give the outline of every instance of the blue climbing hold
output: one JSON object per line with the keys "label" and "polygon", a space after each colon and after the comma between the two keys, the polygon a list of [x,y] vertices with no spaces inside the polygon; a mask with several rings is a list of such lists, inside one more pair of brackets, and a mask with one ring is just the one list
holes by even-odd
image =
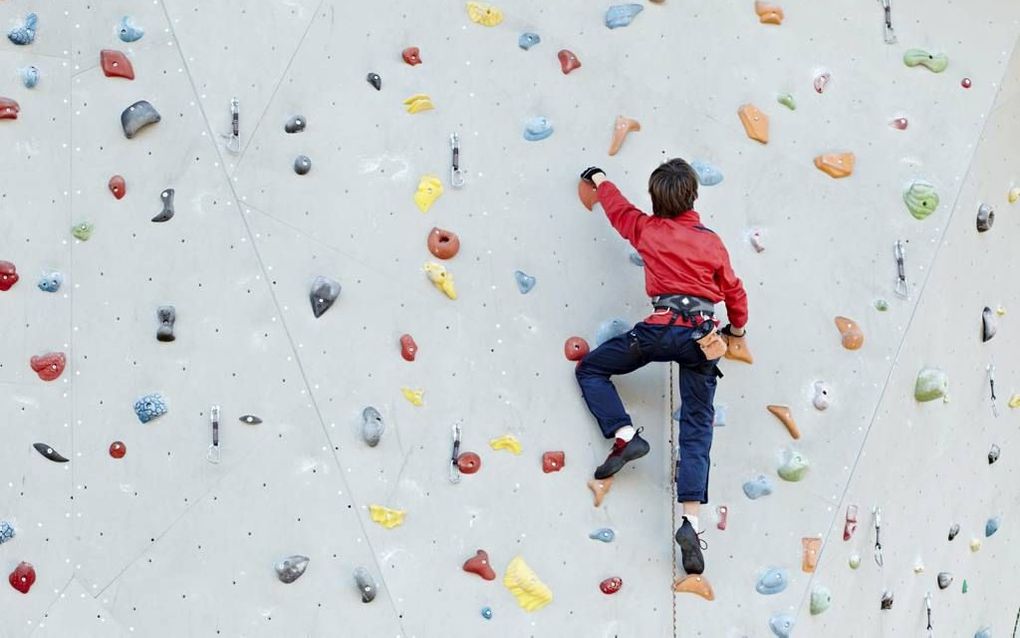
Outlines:
{"label": "blue climbing hold", "polygon": [[22,26],[15,27],[8,31],[8,39],[16,45],[26,45],[32,43],[36,35],[37,19],[37,14],[33,13],[28,13]]}
{"label": "blue climbing hold", "polygon": [[992,638],[992,635],[990,627],[983,627],[974,634],[974,638]]}
{"label": "blue climbing hold", "polygon": [[785,569],[771,567],[762,574],[755,587],[757,592],[764,595],[770,595],[779,593],[785,590],[788,584],[788,575]]}
{"label": "blue climbing hold", "polygon": [[985,526],[985,536],[989,537],[995,534],[998,530],[1000,525],[1000,521],[999,517],[994,517],[988,519]]}
{"label": "blue climbing hold", "polygon": [[637,251],[632,251],[628,257],[631,263],[639,267],[644,267],[645,264],[643,259]]}
{"label": "blue climbing hold", "polygon": [[493,612],[491,607],[486,606],[481,609],[481,613],[482,617],[489,621],[493,616]]}
{"label": "blue climbing hold", "polygon": [[609,543],[613,541],[615,537],[615,532],[609,528],[600,528],[588,534],[590,539],[597,540],[605,543]]}
{"label": "blue climbing hold", "polygon": [[142,38],[144,34],[144,29],[135,25],[128,16],[123,16],[119,25],[118,32],[119,38],[124,42],[129,43],[134,42]]}
{"label": "blue climbing hold", "polygon": [[540,36],[535,33],[527,32],[521,34],[518,41],[518,44],[521,49],[527,50],[541,42]]}
{"label": "blue climbing hold", "polygon": [[24,86],[29,89],[34,88],[38,84],[40,77],[39,69],[35,65],[30,65],[20,69],[19,72]]}
{"label": "blue climbing hold", "polygon": [[625,333],[630,330],[631,326],[621,318],[613,318],[604,322],[597,328],[595,336],[596,347],[615,337]]}
{"label": "blue climbing hold", "polygon": [[137,416],[141,423],[146,423],[163,415],[167,412],[167,407],[165,399],[159,393],[152,393],[143,396],[136,401],[134,405],[134,409]]}
{"label": "blue climbing hold", "polygon": [[790,638],[794,624],[794,618],[787,614],[776,614],[771,617],[769,621],[769,626],[774,635],[778,638]]}
{"label": "blue climbing hold", "polygon": [[715,404],[714,408],[713,427],[723,427],[727,425],[728,408],[724,405]]}
{"label": "blue climbing hold", "polygon": [[7,521],[0,521],[0,545],[14,538],[15,534],[15,530],[12,524]]}
{"label": "blue climbing hold", "polygon": [[536,278],[519,270],[514,272],[514,277],[518,288],[521,294],[527,294],[533,289],[536,283]]}
{"label": "blue climbing hold", "polygon": [[711,164],[702,160],[693,160],[690,165],[696,173],[699,183],[704,186],[713,186],[719,184],[723,179],[723,174],[718,168]]}
{"label": "blue climbing hold", "polygon": [[532,118],[526,123],[523,135],[526,140],[531,141],[539,141],[548,138],[553,132],[553,128],[551,123],[547,118],[539,116]]}
{"label": "blue climbing hold", "polygon": [[621,4],[611,6],[607,11],[605,17],[605,24],[608,28],[613,29],[628,26],[639,13],[643,10],[643,6],[639,4]]}
{"label": "blue climbing hold", "polygon": [[54,271],[52,272],[44,273],[39,280],[37,285],[40,290],[52,293],[57,292],[63,283],[63,275],[59,272]]}
{"label": "blue climbing hold", "polygon": [[754,500],[771,494],[773,490],[770,480],[764,474],[760,474],[756,477],[748,481],[743,484],[743,490],[745,494],[749,499]]}

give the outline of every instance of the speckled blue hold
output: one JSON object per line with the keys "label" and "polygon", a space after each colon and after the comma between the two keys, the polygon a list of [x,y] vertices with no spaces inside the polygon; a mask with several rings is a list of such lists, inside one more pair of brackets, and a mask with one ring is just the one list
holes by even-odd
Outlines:
{"label": "speckled blue hold", "polygon": [[779,593],[785,590],[788,584],[788,575],[785,569],[771,567],[765,571],[758,580],[755,588],[758,593],[765,595],[771,595]]}
{"label": "speckled blue hold", "polygon": [[605,24],[608,28],[612,29],[629,26],[634,18],[643,10],[643,6],[639,4],[622,4],[611,6],[607,11],[605,17]]}
{"label": "speckled blue hold", "polygon": [[724,178],[722,172],[715,166],[703,160],[692,160],[691,167],[695,170],[699,183],[704,186],[713,186],[719,184]]}
{"label": "speckled blue hold", "polygon": [[983,627],[974,634],[974,638],[992,638],[992,633],[990,627]]}
{"label": "speckled blue hold", "polygon": [[123,16],[118,27],[118,33],[119,37],[123,42],[128,43],[134,42],[142,38],[144,34],[144,29],[135,25],[134,25],[129,16]]}
{"label": "speckled blue hold", "polygon": [[745,494],[749,499],[754,500],[771,494],[773,489],[771,482],[763,473],[759,475],[743,484],[742,488]]}
{"label": "speckled blue hold", "polygon": [[486,606],[481,609],[481,613],[482,617],[489,621],[493,616],[493,611],[490,607]]}
{"label": "speckled blue hold", "polygon": [[995,534],[998,530],[1000,525],[1000,521],[999,517],[994,517],[987,520],[985,527],[985,536],[989,537]]}
{"label": "speckled blue hold", "polygon": [[36,13],[28,13],[22,26],[15,27],[8,31],[8,37],[10,41],[16,45],[27,45],[32,43],[35,38],[38,18]]}
{"label": "speckled blue hold", "polygon": [[615,538],[615,532],[609,528],[600,528],[588,534],[590,539],[600,541],[604,543],[611,543]]}
{"label": "speckled blue hold", "polygon": [[518,288],[521,294],[527,294],[533,289],[536,283],[536,278],[527,274],[519,270],[514,272],[514,277]]}
{"label": "speckled blue hold", "polygon": [[519,47],[522,49],[527,50],[541,42],[540,36],[535,33],[527,32],[521,34],[518,41]]}
{"label": "speckled blue hold", "polygon": [[39,289],[45,292],[54,293],[60,289],[64,279],[62,273],[56,271],[44,273],[40,278],[37,285]]}
{"label": "speckled blue hold", "polygon": [[2,544],[13,539],[15,535],[15,530],[12,524],[7,521],[0,521],[0,544]]}
{"label": "speckled blue hold", "polygon": [[773,633],[778,638],[790,638],[794,624],[794,618],[787,614],[776,614],[771,617],[769,621],[769,627]]}
{"label": "speckled blue hold", "polygon": [[644,267],[645,263],[640,254],[633,250],[628,257],[631,263],[639,267]]}
{"label": "speckled blue hold", "polygon": [[553,128],[551,123],[547,118],[539,116],[531,119],[527,121],[523,135],[526,140],[531,141],[539,141],[548,138],[553,132]]}
{"label": "speckled blue hold", "polygon": [[35,88],[39,82],[40,76],[39,70],[35,65],[30,65],[19,69],[19,72],[24,86],[29,89]]}
{"label": "speckled blue hold", "polygon": [[595,336],[596,347],[615,337],[625,333],[630,330],[631,325],[622,319],[618,318],[613,318],[604,322],[597,328]]}
{"label": "speckled blue hold", "polygon": [[143,396],[136,401],[134,405],[134,409],[137,416],[141,423],[146,423],[163,415],[167,412],[167,406],[163,397],[157,393],[151,393]]}

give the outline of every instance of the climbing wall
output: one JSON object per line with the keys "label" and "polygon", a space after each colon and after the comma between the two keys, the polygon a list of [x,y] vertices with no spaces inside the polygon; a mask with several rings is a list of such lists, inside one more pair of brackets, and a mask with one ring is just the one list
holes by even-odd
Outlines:
{"label": "climbing wall", "polygon": [[[886,43],[882,2],[788,0],[776,11],[749,1],[668,0],[606,15],[611,3],[512,1],[472,17],[461,0],[380,3],[157,0],[151,3],[6,1],[0,7],[0,77],[0,119],[0,167],[0,369],[0,566],[16,586],[0,588],[3,636],[727,636],[1009,636],[1017,619],[1019,434],[1020,348],[1016,201],[1020,184],[1020,4],[1001,1],[893,0],[890,17],[898,42]],[[608,449],[580,399],[563,343],[648,314],[641,268],[597,208],[590,214],[577,199],[577,172],[594,163],[645,209],[647,174],[673,155],[704,162],[699,211],[726,243],[750,295],[752,365],[726,360],[718,394],[710,502],[701,515],[712,600],[674,589],[671,413],[677,407],[667,366],[650,367],[616,382],[653,452],[621,473],[598,508],[586,483]],[[160,118],[126,137],[120,114],[144,99]],[[460,253],[441,261],[426,246],[433,227],[458,235]],[[835,179],[812,164],[819,155],[854,153],[852,174]],[[455,425],[463,452],[479,455],[454,484],[450,459]],[[618,115],[641,122],[613,157],[607,153]],[[761,116],[745,130],[737,110],[750,103],[769,119],[768,144],[759,143]],[[461,568],[480,549],[486,550],[494,582]],[[384,429],[375,446],[366,441],[365,408],[377,409]],[[450,134],[458,135],[463,185],[451,176]],[[796,441],[768,406],[786,407],[801,436]],[[849,172],[849,155],[819,162],[837,176]],[[142,105],[128,111],[128,128],[156,118]],[[903,247],[903,296],[897,295],[896,241]],[[543,472],[543,454],[563,451],[564,464]],[[599,583],[615,576],[624,584],[607,596]],[[157,309],[172,305],[175,319],[162,327]],[[400,348],[402,335],[414,337],[415,357]],[[232,135],[231,100],[237,98],[238,137]]]}

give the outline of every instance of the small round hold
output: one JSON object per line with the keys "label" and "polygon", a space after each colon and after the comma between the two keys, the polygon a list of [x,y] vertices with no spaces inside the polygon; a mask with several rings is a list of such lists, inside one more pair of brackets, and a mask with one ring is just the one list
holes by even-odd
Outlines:
{"label": "small round hold", "polygon": [[481,613],[482,617],[488,620],[492,619],[493,615],[493,611],[490,607],[486,606],[481,609]]}
{"label": "small round hold", "polygon": [[619,577],[612,577],[604,580],[599,584],[600,589],[604,594],[609,595],[614,594],[619,591],[622,586],[623,582]]}
{"label": "small round hold", "polygon": [[377,90],[381,90],[382,84],[382,80],[380,75],[376,73],[372,72],[367,74],[366,81],[371,85]]}
{"label": "small round hold", "polygon": [[972,84],[972,80],[968,77],[964,77],[961,81],[961,86],[966,89],[967,89],[971,88]]}
{"label": "small round hold", "polygon": [[908,119],[904,117],[893,119],[890,126],[899,130],[907,130],[909,123]]}
{"label": "small round hold", "polygon": [[304,155],[299,155],[294,162],[294,171],[299,175],[306,175],[311,169],[311,159]]}
{"label": "small round hold", "polygon": [[112,458],[116,459],[120,459],[124,457],[126,453],[126,445],[121,441],[115,441],[110,444],[109,449],[109,454]]}
{"label": "small round hold", "polygon": [[301,115],[293,115],[285,124],[285,132],[289,134],[297,133],[303,131],[306,126],[306,119]]}
{"label": "small round hold", "polygon": [[480,469],[481,461],[479,455],[473,452],[463,452],[457,458],[457,465],[460,472],[464,474],[474,474]]}

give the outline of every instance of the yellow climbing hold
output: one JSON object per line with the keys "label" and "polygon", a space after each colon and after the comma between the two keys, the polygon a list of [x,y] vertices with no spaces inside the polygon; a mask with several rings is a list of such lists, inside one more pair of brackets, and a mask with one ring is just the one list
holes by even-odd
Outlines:
{"label": "yellow climbing hold", "polygon": [[392,509],[376,504],[372,504],[369,509],[372,521],[377,523],[388,529],[391,529],[402,524],[404,520],[405,511]]}
{"label": "yellow climbing hold", "polygon": [[424,267],[425,272],[432,283],[450,299],[455,300],[457,296],[452,275],[447,271],[445,267],[435,262],[427,262]]}
{"label": "yellow climbing hold", "polygon": [[971,551],[976,552],[980,550],[982,545],[982,541],[978,538],[972,538],[969,545]]}
{"label": "yellow climbing hold", "polygon": [[426,213],[436,201],[443,193],[443,187],[441,182],[438,177],[431,175],[425,175],[420,180],[414,198],[415,202],[422,213]]}
{"label": "yellow climbing hold", "polygon": [[1008,196],[1008,200],[1010,204],[1013,204],[1020,200],[1020,187],[1014,187],[1009,190]]}
{"label": "yellow climbing hold", "polygon": [[548,586],[541,582],[535,573],[524,561],[521,557],[517,555],[509,564],[503,579],[503,583],[525,611],[532,612],[537,611],[551,602],[552,598],[552,593]]}
{"label": "yellow climbing hold", "polygon": [[1008,400],[1008,406],[1013,409],[1020,408],[1020,394],[1015,394]]}
{"label": "yellow climbing hold", "polygon": [[408,387],[402,387],[401,392],[406,399],[416,407],[421,407],[423,404],[423,399],[424,389],[418,389],[416,390]]}
{"label": "yellow climbing hold", "polygon": [[491,5],[473,1],[466,4],[469,17],[475,23],[490,27],[496,26],[501,23],[503,19],[503,15],[501,10]]}
{"label": "yellow climbing hold", "polygon": [[507,434],[490,440],[490,446],[494,451],[503,450],[507,450],[516,455],[520,455],[522,451],[522,446],[519,440],[512,434]]}
{"label": "yellow climbing hold", "polygon": [[403,101],[407,112],[413,114],[434,109],[434,105],[430,97],[426,94],[414,94]]}

